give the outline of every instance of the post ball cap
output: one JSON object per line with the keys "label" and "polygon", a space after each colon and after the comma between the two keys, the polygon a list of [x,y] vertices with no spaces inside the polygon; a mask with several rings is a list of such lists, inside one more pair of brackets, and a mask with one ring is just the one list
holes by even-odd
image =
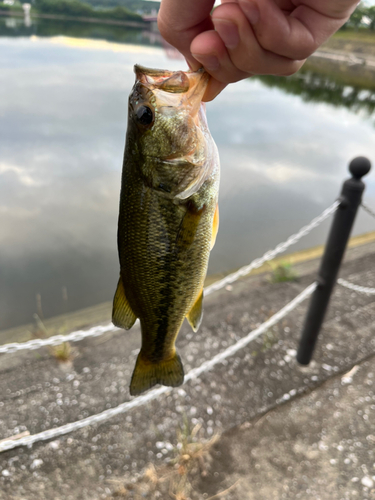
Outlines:
{"label": "post ball cap", "polygon": [[370,171],[371,167],[371,163],[369,159],[365,157],[360,156],[355,158],[350,162],[349,166],[349,170],[353,177],[359,179],[364,176]]}

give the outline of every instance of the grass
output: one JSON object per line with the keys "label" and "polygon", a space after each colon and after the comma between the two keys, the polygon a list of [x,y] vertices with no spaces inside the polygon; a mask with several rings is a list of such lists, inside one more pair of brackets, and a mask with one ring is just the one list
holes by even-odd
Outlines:
{"label": "grass", "polygon": [[278,342],[278,336],[275,332],[271,330],[267,330],[263,336],[263,344],[261,348],[261,352],[265,352]]}
{"label": "grass", "polygon": [[[190,500],[203,498],[194,491],[194,484],[201,478],[206,477],[209,473],[211,458],[210,451],[219,438],[215,436],[209,440],[205,440],[201,435],[201,424],[191,426],[186,418],[181,428],[177,433],[177,444],[174,449],[175,457],[170,463],[156,466],[150,463],[140,478],[134,483],[120,484],[115,492],[110,498],[118,498],[130,500],[153,499]],[[204,496],[208,500],[225,499],[226,495],[237,486],[237,482],[229,488],[210,497]],[[118,484],[122,481],[110,481]]]}
{"label": "grass", "polygon": [[295,281],[298,277],[296,272],[293,269],[291,264],[287,262],[281,262],[275,267],[273,267],[271,279],[272,284],[273,283],[277,283],[291,281]]}
{"label": "grass", "polygon": [[367,29],[363,30],[340,30],[325,43],[323,44],[322,48],[351,52],[352,52],[358,55],[368,55],[374,57],[375,55],[375,32]]}
{"label": "grass", "polygon": [[[74,358],[77,352],[71,346],[70,342],[64,342],[56,346],[46,346],[49,352],[58,362],[63,363],[70,363]],[[51,336],[48,331],[43,321],[42,299],[40,294],[37,294],[36,297],[37,313],[34,314],[35,328],[32,334],[35,338],[45,339]],[[65,287],[62,290],[62,294],[63,300],[66,305],[67,302],[67,291]],[[60,331],[59,333],[65,333]]]}
{"label": "grass", "polygon": [[[47,349],[52,356],[60,363],[68,363],[72,361],[76,355],[76,351],[72,348],[69,342],[64,342],[56,346],[47,346]],[[34,318],[36,326],[35,330],[33,331],[33,335],[35,338],[44,339],[50,337],[50,336],[42,320],[38,314],[34,314]]]}
{"label": "grass", "polygon": [[340,30],[333,35],[332,39],[337,39],[355,41],[361,41],[375,43],[375,31],[369,30],[371,29],[347,30]]}

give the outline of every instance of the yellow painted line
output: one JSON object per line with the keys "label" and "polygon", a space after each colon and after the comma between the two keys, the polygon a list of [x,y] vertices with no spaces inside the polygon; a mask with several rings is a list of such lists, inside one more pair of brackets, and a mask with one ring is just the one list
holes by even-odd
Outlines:
{"label": "yellow painted line", "polygon": [[[278,257],[264,264],[260,267],[250,272],[247,276],[257,275],[274,270],[277,267],[282,264],[286,264],[295,265],[301,263],[310,261],[321,257],[324,251],[325,245],[321,245],[307,249],[299,251]],[[375,241],[375,231],[352,237],[349,241],[348,248],[355,248]],[[224,274],[211,275],[207,277],[205,283],[205,287],[224,277]]]}
{"label": "yellow painted line", "polygon": [[[88,325],[97,324],[104,321],[110,321],[111,315],[112,302],[107,302],[84,309],[45,320],[45,325],[50,336],[58,333],[62,333],[61,328],[65,331],[81,328]],[[249,275],[256,275],[271,271],[281,264],[289,264],[293,265],[317,259],[323,255],[324,245],[320,245],[309,249],[303,250],[279,257],[265,264],[261,267],[252,271]],[[19,342],[30,339],[30,332],[34,326],[33,324],[21,326],[6,330],[0,331],[0,344],[7,343],[13,341]],[[353,248],[370,243],[375,242],[375,231],[350,238],[348,248]],[[226,276],[224,274],[208,275],[205,281],[205,287]]]}
{"label": "yellow painted line", "polygon": [[375,231],[373,232],[365,233],[361,235],[356,236],[350,239],[348,245],[349,248],[353,248],[359,246],[375,241]]}
{"label": "yellow painted line", "polygon": [[115,52],[147,53],[154,54],[159,53],[164,49],[155,47],[140,46],[129,44],[124,44],[102,40],[94,40],[90,39],[59,36],[52,37],[47,39],[34,35],[30,37],[32,42],[45,42],[70,48],[109,51]]}
{"label": "yellow painted line", "polygon": [[[325,245],[321,245],[314,247],[278,257],[249,274],[259,274],[274,268],[283,263],[293,265],[305,262],[319,258],[324,254]],[[373,232],[366,233],[351,238],[348,243],[348,248],[355,248],[375,241],[375,231]]]}

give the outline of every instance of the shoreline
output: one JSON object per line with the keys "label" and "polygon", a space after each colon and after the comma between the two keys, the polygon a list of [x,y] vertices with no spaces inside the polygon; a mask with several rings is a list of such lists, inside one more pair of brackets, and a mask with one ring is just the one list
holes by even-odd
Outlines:
{"label": "shoreline", "polygon": [[[97,325],[107,323],[111,321],[112,306],[112,301],[108,301],[82,309],[45,319],[43,323],[48,333],[47,337],[59,334],[67,334],[73,331],[88,328]],[[278,266],[282,264],[291,265],[296,272],[298,277],[317,271],[318,265],[326,245],[317,246],[280,256],[256,269],[238,281],[253,279],[258,279],[261,274],[267,279],[271,276],[273,270]],[[349,241],[344,263],[358,257],[359,255],[365,255],[375,250],[375,231],[352,237]],[[32,333],[35,328],[35,323],[29,323],[0,331],[0,345],[15,342],[21,342],[29,340],[33,338]],[[215,282],[238,269],[234,269],[227,273],[223,274],[216,274],[207,276],[205,282],[205,287]]]}
{"label": "shoreline", "polygon": [[[118,21],[109,19],[95,18],[90,18],[69,16],[65,16],[50,14],[41,14],[32,12],[30,15],[31,18],[37,18],[54,20],[63,21],[72,21],[84,23],[95,23],[111,25],[124,26],[135,28],[144,28],[151,24],[145,21],[141,22],[135,21]],[[14,16],[19,17],[24,17],[24,13],[19,11],[0,11],[0,15],[10,17]]]}

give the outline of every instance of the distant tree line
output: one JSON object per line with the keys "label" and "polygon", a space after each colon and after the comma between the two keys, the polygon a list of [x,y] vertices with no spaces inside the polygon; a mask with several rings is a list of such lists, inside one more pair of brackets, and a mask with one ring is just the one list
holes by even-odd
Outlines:
{"label": "distant tree line", "polygon": [[110,8],[110,7],[121,6],[125,7],[131,11],[134,12],[151,13],[151,11],[158,11],[160,7],[160,2],[156,1],[134,0],[85,0],[86,2],[95,7]]}
{"label": "distant tree line", "polygon": [[255,77],[268,87],[275,87],[280,88],[289,94],[299,95],[305,102],[325,102],[337,107],[344,106],[356,112],[361,110],[366,111],[370,117],[375,112],[375,87],[370,89],[361,85],[348,85],[348,83],[342,75],[335,75],[336,80],[332,79],[331,77],[302,68],[298,73],[290,77],[274,76],[261,76]]}
{"label": "distant tree line", "polygon": [[0,3],[0,11],[10,11],[8,12],[15,11],[23,11],[21,3],[18,3],[13,5],[5,4],[1,2]]}
{"label": "distant tree line", "polygon": [[[104,7],[95,7],[85,2],[78,0],[35,0],[29,2],[32,3],[32,12],[36,12],[42,14],[50,14],[60,16],[87,18],[95,18],[122,21],[133,21],[142,22],[142,18],[140,14],[134,12],[124,6],[118,5],[110,8]],[[21,2],[17,1],[12,5],[6,4],[0,1],[0,11],[3,10],[11,11],[22,10]],[[22,3],[29,3],[25,0],[23,0]]]}
{"label": "distant tree line", "polygon": [[[33,9],[41,13],[77,17],[85,17],[120,20],[128,20],[141,21],[141,16],[137,13],[148,13],[159,10],[160,2],[156,1],[134,0],[85,0],[85,2],[78,0],[16,0],[13,5],[7,5],[0,1],[0,10],[5,10],[12,11],[20,9],[22,3],[31,3]],[[375,6],[366,6],[361,2],[349,19],[340,30],[354,29],[356,30],[363,29],[368,29],[375,32]]]}
{"label": "distant tree line", "polygon": [[375,6],[367,6],[362,3],[360,3],[345,25],[340,29],[355,29],[357,30],[361,28],[366,28],[375,31]]}
{"label": "distant tree line", "polygon": [[124,7],[120,6],[112,8],[95,8],[87,3],[76,0],[34,0],[32,6],[39,12],[43,14],[50,14],[75,17],[96,18],[118,20],[125,21],[129,20],[136,21],[141,21],[142,19],[140,15],[133,12]]}

